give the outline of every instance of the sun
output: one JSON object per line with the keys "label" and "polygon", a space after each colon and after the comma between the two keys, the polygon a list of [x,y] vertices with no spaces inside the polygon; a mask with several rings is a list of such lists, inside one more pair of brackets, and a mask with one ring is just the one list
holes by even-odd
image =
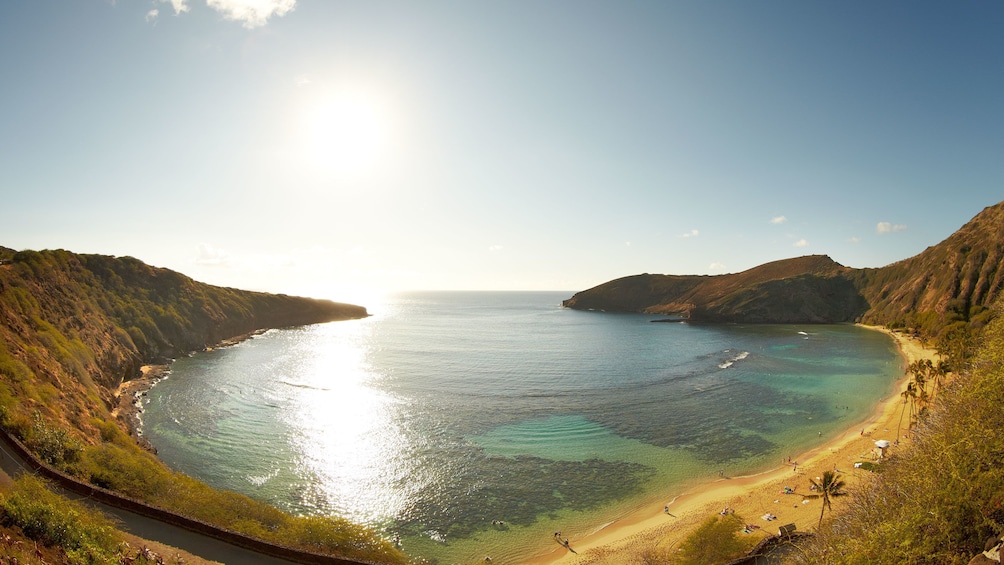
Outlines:
{"label": "sun", "polygon": [[321,171],[340,176],[358,176],[375,170],[387,153],[390,133],[387,112],[383,109],[378,97],[364,92],[343,91],[322,95],[307,106],[302,116],[301,132],[304,148],[303,155],[310,164]]}

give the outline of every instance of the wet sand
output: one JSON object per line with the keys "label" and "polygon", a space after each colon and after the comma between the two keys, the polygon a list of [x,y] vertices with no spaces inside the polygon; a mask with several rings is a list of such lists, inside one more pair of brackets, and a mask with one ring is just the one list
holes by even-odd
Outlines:
{"label": "wet sand", "polygon": [[[870,471],[855,468],[853,463],[876,460],[879,455],[874,441],[885,439],[895,443],[903,405],[899,393],[905,389],[908,381],[905,374],[896,385],[895,392],[883,401],[866,421],[848,430],[827,444],[792,458],[792,463],[778,461],[778,468],[747,477],[727,477],[710,482],[676,498],[641,509],[584,537],[571,539],[569,545],[577,554],[558,546],[523,562],[532,565],[611,565],[624,562],[627,555],[655,547],[664,548],[676,546],[709,517],[716,515],[727,507],[741,517],[745,523],[760,526],[748,535],[757,541],[770,535],[777,535],[779,526],[793,524],[801,531],[812,531],[818,523],[822,502],[817,498],[805,498],[811,494],[809,480],[820,476],[824,470],[838,470],[850,489]],[[908,363],[923,358],[936,359],[935,350],[924,347],[918,340],[875,326],[861,326],[890,334]],[[894,450],[908,446],[907,424],[904,420],[899,447],[888,448]],[[834,498],[832,512],[840,512],[844,503],[842,498]],[[761,518],[768,513],[775,515],[777,519],[768,521]],[[783,494],[785,487],[791,487],[795,494]],[[668,503],[668,514],[664,509]]]}

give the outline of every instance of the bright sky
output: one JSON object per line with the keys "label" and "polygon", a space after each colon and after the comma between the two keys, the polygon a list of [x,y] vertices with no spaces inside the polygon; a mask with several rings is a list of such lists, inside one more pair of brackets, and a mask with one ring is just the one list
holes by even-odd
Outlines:
{"label": "bright sky", "polygon": [[984,208],[1004,198],[1004,2],[607,1],[63,0],[0,2],[0,246],[132,256],[212,284],[353,301],[365,290],[440,289],[582,289],[636,273],[713,274],[743,271],[766,261],[824,253],[846,266],[876,267],[909,257],[946,238]]}

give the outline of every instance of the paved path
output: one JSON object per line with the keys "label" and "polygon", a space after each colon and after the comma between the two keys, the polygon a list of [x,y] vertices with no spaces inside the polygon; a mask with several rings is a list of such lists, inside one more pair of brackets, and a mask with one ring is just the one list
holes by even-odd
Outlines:
{"label": "paved path", "polygon": [[[129,511],[116,508],[50,485],[56,491],[70,499],[79,500],[101,511],[117,520],[119,528],[140,537],[169,545],[206,559],[228,564],[289,565],[295,562],[285,560],[258,553],[228,543],[218,539],[161,522]],[[16,477],[24,473],[31,473],[32,467],[17,455],[9,445],[4,435],[0,433],[0,470],[6,476],[0,477],[0,481],[10,481],[10,477]]]}

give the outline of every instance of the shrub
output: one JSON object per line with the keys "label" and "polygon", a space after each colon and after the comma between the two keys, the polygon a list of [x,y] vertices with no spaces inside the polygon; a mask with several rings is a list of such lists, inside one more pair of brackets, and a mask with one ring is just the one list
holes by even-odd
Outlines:
{"label": "shrub", "polygon": [[58,468],[64,468],[77,462],[84,450],[81,442],[64,429],[49,423],[37,412],[33,415],[31,431],[25,439],[27,445],[40,459]]}
{"label": "shrub", "polygon": [[713,516],[706,521],[680,544],[677,562],[683,565],[710,565],[728,562],[743,555],[751,549],[755,542],[752,538],[743,538],[738,535],[743,525],[743,520],[736,513],[725,516]]}
{"label": "shrub", "polygon": [[24,475],[15,481],[13,487],[0,498],[0,519],[5,526],[17,526],[27,537],[47,546],[58,546],[64,548],[72,563],[91,564],[112,564],[118,562],[117,550],[123,539],[103,515],[84,506],[78,502],[67,499],[51,492],[41,480],[29,475]]}

